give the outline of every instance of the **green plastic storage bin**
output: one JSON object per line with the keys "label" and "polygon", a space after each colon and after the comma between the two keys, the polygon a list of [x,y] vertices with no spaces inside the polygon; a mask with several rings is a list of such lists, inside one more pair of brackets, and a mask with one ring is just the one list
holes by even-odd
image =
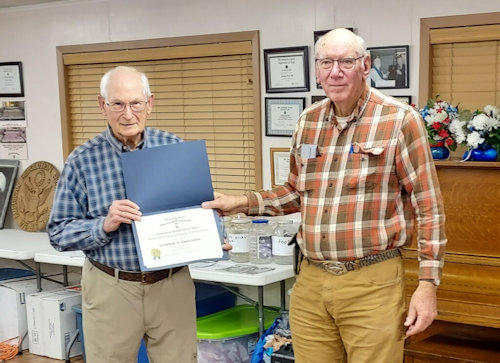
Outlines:
{"label": "green plastic storage bin", "polygon": [[[250,362],[251,355],[259,338],[259,333],[258,312],[257,308],[251,305],[239,305],[232,308],[228,309],[209,315],[197,319],[198,355],[198,363],[222,362],[227,363],[246,363]],[[279,315],[279,308],[264,308],[264,325],[266,330],[272,324]]]}

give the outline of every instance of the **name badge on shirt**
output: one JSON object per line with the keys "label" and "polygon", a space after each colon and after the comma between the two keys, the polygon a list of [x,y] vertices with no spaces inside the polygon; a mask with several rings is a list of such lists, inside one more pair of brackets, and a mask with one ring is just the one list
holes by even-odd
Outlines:
{"label": "name badge on shirt", "polygon": [[301,158],[306,159],[316,158],[318,154],[317,153],[317,145],[315,144],[302,144],[301,147],[300,154]]}

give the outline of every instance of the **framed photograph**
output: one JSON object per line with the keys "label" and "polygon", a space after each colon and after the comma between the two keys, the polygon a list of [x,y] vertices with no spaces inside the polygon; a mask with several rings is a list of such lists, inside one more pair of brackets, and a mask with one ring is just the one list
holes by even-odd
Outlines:
{"label": "framed photograph", "polygon": [[270,93],[291,92],[296,92],[309,91],[309,77],[308,50],[308,46],[298,46],[300,47],[278,48],[264,50],[265,73],[266,85],[266,92]]}
{"label": "framed photograph", "polygon": [[409,88],[409,45],[404,45],[402,46],[380,47],[373,47],[367,48],[370,53],[372,64],[370,74],[370,80],[371,86],[380,89],[398,89]]}
{"label": "framed photograph", "polygon": [[288,175],[290,171],[290,148],[270,148],[271,172],[271,183],[273,187],[280,185],[284,185],[288,179]]}
{"label": "framed photograph", "polygon": [[0,229],[3,228],[5,219],[6,216],[11,195],[13,189],[19,166],[19,160],[0,159]]}
{"label": "framed photograph", "polygon": [[22,62],[4,62],[0,64],[0,97],[23,97],[24,95],[23,81],[22,68]]}
{"label": "framed photograph", "polygon": [[411,105],[411,96],[407,96],[405,95],[403,96],[391,96],[394,98],[400,101],[407,103],[407,104]]}
{"label": "framed photograph", "polygon": [[265,98],[265,112],[266,136],[292,136],[298,119],[305,107],[305,98]]}

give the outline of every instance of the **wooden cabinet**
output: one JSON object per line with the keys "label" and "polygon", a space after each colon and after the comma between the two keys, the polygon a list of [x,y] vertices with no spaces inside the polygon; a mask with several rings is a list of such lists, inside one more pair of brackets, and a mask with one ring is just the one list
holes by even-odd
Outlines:
{"label": "wooden cabinet", "polygon": [[[449,345],[452,353],[458,356],[470,346],[470,351],[481,348],[469,342],[486,341],[485,336],[497,336],[493,342],[496,346],[492,354],[497,354],[495,362],[500,362],[500,162],[477,162],[435,161],[445,206],[447,243],[442,281],[438,291],[438,319],[427,331],[407,342],[405,362],[432,362],[431,358],[418,361],[418,350],[422,353],[431,346],[434,350],[445,351],[444,346]],[[404,250],[406,280],[408,301],[418,283],[418,267],[416,243],[414,239],[413,244]],[[464,358],[457,357],[455,361],[470,362],[463,352]],[[441,356],[438,361],[448,362]],[[480,362],[489,360],[473,360]]]}

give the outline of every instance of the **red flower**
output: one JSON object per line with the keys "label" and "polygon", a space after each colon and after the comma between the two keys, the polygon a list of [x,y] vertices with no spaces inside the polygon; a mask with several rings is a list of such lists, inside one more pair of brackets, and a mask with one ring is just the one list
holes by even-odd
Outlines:
{"label": "red flower", "polygon": [[451,138],[447,138],[445,141],[448,146],[450,146],[454,144],[455,143],[453,139]]}
{"label": "red flower", "polygon": [[446,130],[442,130],[438,132],[439,137],[440,137],[444,139],[448,137],[449,137],[449,132]]}
{"label": "red flower", "polygon": [[441,126],[442,125],[438,122],[433,122],[432,127],[434,130],[439,130]]}

